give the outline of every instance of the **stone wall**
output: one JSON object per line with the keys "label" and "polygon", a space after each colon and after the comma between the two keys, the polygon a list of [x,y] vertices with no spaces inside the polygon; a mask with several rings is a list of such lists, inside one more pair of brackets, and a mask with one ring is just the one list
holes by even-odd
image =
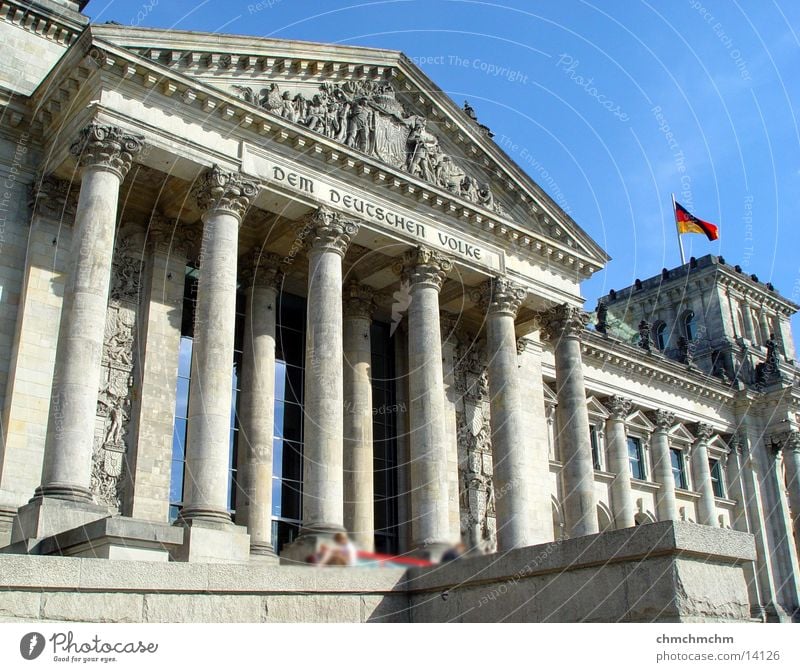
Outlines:
{"label": "stone wall", "polygon": [[539,622],[621,621],[638,622],[747,621],[751,617],[743,566],[755,557],[751,535],[690,524],[665,522],[520,549],[504,554],[463,559],[431,569],[306,568],[289,566],[167,563],[10,555],[0,555],[0,621],[179,622],[483,622],[512,621]]}

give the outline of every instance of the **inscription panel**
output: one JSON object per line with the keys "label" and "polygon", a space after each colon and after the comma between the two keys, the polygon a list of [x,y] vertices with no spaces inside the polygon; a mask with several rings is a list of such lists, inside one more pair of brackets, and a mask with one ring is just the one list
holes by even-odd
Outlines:
{"label": "inscription panel", "polygon": [[349,213],[381,232],[393,234],[413,244],[423,244],[449,254],[468,265],[476,266],[497,273],[503,273],[505,267],[503,251],[439,223],[391,203],[373,194],[363,193],[326,175],[322,176],[303,167],[296,166],[285,159],[275,157],[262,150],[245,145],[242,160],[242,170],[247,174],[260,178],[268,185],[274,185],[343,212]]}

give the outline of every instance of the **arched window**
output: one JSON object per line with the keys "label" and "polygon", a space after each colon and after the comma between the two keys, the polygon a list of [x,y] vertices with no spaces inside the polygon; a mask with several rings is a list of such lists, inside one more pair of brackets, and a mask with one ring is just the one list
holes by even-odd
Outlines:
{"label": "arched window", "polygon": [[695,339],[697,334],[695,314],[692,310],[685,312],[683,319],[683,325],[684,335],[687,340],[691,341]]}
{"label": "arched window", "polygon": [[657,323],[654,329],[654,334],[656,347],[660,350],[665,350],[667,346],[668,339],[667,330],[667,325],[663,321]]}
{"label": "arched window", "polygon": [[745,326],[742,309],[737,307],[737,316],[738,328],[740,337],[747,337],[745,330]]}

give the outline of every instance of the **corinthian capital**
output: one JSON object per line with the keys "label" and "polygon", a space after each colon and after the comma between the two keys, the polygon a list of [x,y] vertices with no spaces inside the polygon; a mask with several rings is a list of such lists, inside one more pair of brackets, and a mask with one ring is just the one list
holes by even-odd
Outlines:
{"label": "corinthian capital", "polygon": [[414,287],[432,287],[440,291],[447,273],[453,268],[453,261],[446,256],[423,245],[405,253],[401,261],[394,264],[394,270],[400,275],[403,280],[408,282]]}
{"label": "corinthian capital", "polygon": [[714,432],[714,430],[712,426],[706,423],[698,423],[696,426],[695,435],[700,442],[706,442],[710,439]]}
{"label": "corinthian capital", "polygon": [[630,413],[632,406],[632,401],[629,399],[616,394],[607,399],[604,405],[609,412],[612,419],[619,420],[625,420]]}
{"label": "corinthian capital", "polygon": [[72,224],[77,209],[78,187],[74,188],[71,182],[57,178],[52,175],[46,175],[32,184],[29,189],[30,203],[33,213],[42,216],[53,218],[67,224]]}
{"label": "corinthian capital", "polygon": [[192,189],[192,194],[201,210],[205,212],[220,210],[236,216],[240,222],[245,212],[259,191],[259,184],[239,173],[225,171],[215,164],[211,169],[204,172],[196,181]]}
{"label": "corinthian capital", "polygon": [[556,340],[563,337],[580,338],[583,331],[589,320],[589,315],[578,307],[564,303],[553,307],[541,314],[541,322],[545,338]]}
{"label": "corinthian capital", "polygon": [[375,306],[374,298],[375,292],[371,287],[361,284],[356,281],[351,281],[344,286],[343,291],[343,312],[346,316],[366,319],[371,321]]}
{"label": "corinthian capital", "polygon": [[143,136],[129,133],[116,126],[102,125],[93,122],[81,130],[78,139],[70,146],[70,153],[77,157],[80,167],[101,167],[114,173],[122,180],[130,168],[133,160],[143,147],[144,140]]}
{"label": "corinthian capital", "polygon": [[489,314],[501,314],[516,317],[518,311],[527,294],[527,289],[505,278],[495,278],[487,281],[471,293],[471,297],[481,308],[485,312]]}
{"label": "corinthian capital", "polygon": [[771,438],[772,445],[783,450],[784,453],[800,453],[800,431],[790,430],[773,435]]}
{"label": "corinthian capital", "polygon": [[243,287],[254,287],[279,289],[284,279],[284,270],[283,257],[272,253],[255,249],[240,270],[241,283]]}
{"label": "corinthian capital", "polygon": [[675,413],[673,412],[659,409],[648,415],[651,420],[656,426],[656,431],[668,432],[673,427],[675,418]]}
{"label": "corinthian capital", "polygon": [[320,207],[309,216],[306,220],[302,235],[308,248],[313,251],[331,251],[336,253],[343,259],[353,237],[358,233],[358,224],[325,207]]}

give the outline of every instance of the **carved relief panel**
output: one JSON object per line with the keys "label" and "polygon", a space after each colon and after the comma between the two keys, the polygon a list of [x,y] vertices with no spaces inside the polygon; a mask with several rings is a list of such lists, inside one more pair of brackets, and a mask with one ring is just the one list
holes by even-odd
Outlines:
{"label": "carved relief panel", "polygon": [[97,500],[112,510],[119,510],[123,496],[126,457],[129,449],[129,428],[134,380],[136,331],[138,322],[141,290],[142,258],[133,249],[132,238],[119,234],[113,262],[103,350],[101,383],[98,393],[91,489]]}

